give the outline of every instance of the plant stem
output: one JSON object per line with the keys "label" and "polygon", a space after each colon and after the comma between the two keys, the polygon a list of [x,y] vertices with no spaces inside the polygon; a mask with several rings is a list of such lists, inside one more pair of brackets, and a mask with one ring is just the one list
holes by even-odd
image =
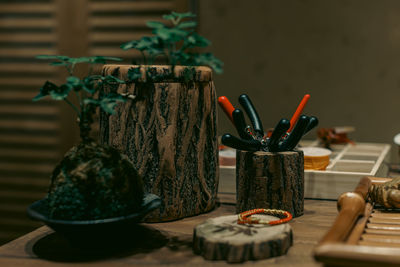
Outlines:
{"label": "plant stem", "polygon": [[88,76],[92,75],[93,71],[93,64],[89,64],[89,69]]}
{"label": "plant stem", "polygon": [[165,55],[167,59],[167,62],[171,62],[171,58],[169,54],[169,53],[164,50],[163,53],[163,55]]}
{"label": "plant stem", "polygon": [[169,60],[171,63],[171,65],[175,65],[176,63],[176,61],[175,56],[171,56],[173,55],[173,45],[171,44],[169,44],[168,48]]}
{"label": "plant stem", "polygon": [[71,66],[71,74],[70,75],[72,76],[74,70],[75,64],[76,63],[72,63]]}
{"label": "plant stem", "polygon": [[64,98],[64,101],[68,104],[74,109],[78,116],[79,118],[81,115],[81,114],[77,107],[66,98]]}
{"label": "plant stem", "polygon": [[66,67],[67,71],[69,74],[69,76],[72,76],[73,75],[73,71],[70,66],[67,65]]}
{"label": "plant stem", "polygon": [[87,104],[82,107],[82,113],[80,117],[79,125],[80,131],[80,136],[81,138],[84,143],[88,142],[93,139],[89,136],[91,129],[91,125],[93,122],[93,115],[95,112],[96,107],[90,104]]}
{"label": "plant stem", "polygon": [[77,91],[74,90],[76,96],[79,104],[82,110],[82,106],[83,104],[82,99],[80,95]]}
{"label": "plant stem", "polygon": [[139,51],[141,52],[143,59],[144,65],[147,65],[147,60],[145,55],[143,51],[141,50]]}

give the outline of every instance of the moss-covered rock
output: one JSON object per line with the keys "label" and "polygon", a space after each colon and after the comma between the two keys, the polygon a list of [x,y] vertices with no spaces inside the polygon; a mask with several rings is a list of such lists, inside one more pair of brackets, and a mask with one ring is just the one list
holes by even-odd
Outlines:
{"label": "moss-covered rock", "polygon": [[49,217],[53,219],[76,220],[82,220],[101,219],[127,215],[140,209],[144,196],[142,179],[128,158],[112,147],[100,145],[93,142],[86,142],[74,147],[66,153],[63,159],[56,167],[52,175],[52,182],[48,193]]}

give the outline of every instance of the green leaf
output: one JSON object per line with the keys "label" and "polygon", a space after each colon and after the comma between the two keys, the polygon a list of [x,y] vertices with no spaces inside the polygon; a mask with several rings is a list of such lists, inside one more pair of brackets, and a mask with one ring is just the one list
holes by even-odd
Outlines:
{"label": "green leaf", "polygon": [[100,101],[95,99],[87,98],[89,99],[84,99],[84,104],[90,104],[99,105]]}
{"label": "green leaf", "polygon": [[194,67],[188,67],[184,69],[182,73],[183,78],[185,82],[190,82],[188,81],[194,80],[196,73],[196,71]]}
{"label": "green leaf", "polygon": [[58,86],[51,82],[47,81],[46,81],[44,85],[40,88],[40,90],[39,94],[34,97],[33,100],[33,101],[37,101],[49,95],[50,95],[51,92],[57,90],[58,88]]}
{"label": "green leaf", "polygon": [[221,74],[223,71],[223,65],[222,61],[218,59],[213,55],[210,53],[205,53],[203,54],[199,54],[195,57],[195,61],[196,65],[206,65],[212,68],[216,73]]}
{"label": "green leaf", "polygon": [[174,62],[179,62],[183,65],[195,65],[191,63],[191,55],[190,55],[187,53],[180,51],[175,51],[177,52],[173,52],[169,55],[176,61]]}
{"label": "green leaf", "polygon": [[63,61],[67,61],[69,58],[68,56],[56,55],[38,55],[34,58],[41,59],[55,59]]}
{"label": "green leaf", "polygon": [[103,76],[99,75],[92,75],[85,77],[83,80],[83,89],[87,92],[91,94],[94,94],[97,90],[97,84],[105,79]]}
{"label": "green leaf", "polygon": [[141,72],[139,67],[135,68],[130,68],[128,71],[127,76],[129,81],[135,81],[139,80],[142,76]]}
{"label": "green leaf", "polygon": [[184,21],[177,25],[177,27],[181,29],[186,28],[192,28],[197,26],[197,22],[195,21]]}
{"label": "green leaf", "polygon": [[[150,21],[146,25],[154,30],[151,32],[156,36],[147,36],[143,37],[139,40],[135,40],[122,44],[121,48],[125,50],[134,48],[142,52],[144,64],[152,64],[159,55],[165,55],[169,65],[187,65],[191,66],[204,65],[210,66],[216,73],[222,73],[222,62],[214,57],[210,54],[201,54],[189,52],[193,49],[209,46],[212,42],[196,33],[194,28],[197,26],[197,22],[194,20],[195,14],[188,12],[184,13],[172,12],[163,16],[163,19],[171,21],[172,25],[168,22]],[[129,81],[134,81],[140,78],[140,73],[135,73],[132,69],[128,75]],[[149,56],[149,60],[145,59]]]}
{"label": "green leaf", "polygon": [[160,47],[160,43],[157,37],[155,36],[150,36],[152,37],[147,36],[145,37],[143,37],[139,40],[134,40],[121,45],[121,48],[125,50],[131,49],[133,48],[142,51],[148,51],[153,50],[154,52],[156,49],[159,54],[161,50],[156,47]]}
{"label": "green leaf", "polygon": [[[118,61],[122,61],[122,59],[114,57],[93,56],[91,57],[78,57],[74,58],[66,56],[58,55],[39,55],[35,58],[42,59],[51,59],[56,61],[51,62],[50,65],[55,66],[65,66],[70,74],[71,75],[73,71],[75,63],[76,64],[82,63],[93,64],[104,64],[109,60]],[[79,88],[74,88],[77,89]]]}
{"label": "green leaf", "polygon": [[115,114],[115,113],[114,109],[117,104],[116,102],[109,102],[103,101],[100,103],[100,107],[107,113],[111,114]]}
{"label": "green leaf", "polygon": [[88,63],[92,60],[91,59],[90,57],[79,57],[75,58],[69,58],[68,61],[69,62],[72,64],[84,63]]}
{"label": "green leaf", "polygon": [[155,29],[154,32],[160,38],[168,43],[178,42],[184,39],[189,33],[186,31],[180,29],[174,28],[158,28],[160,29]]}
{"label": "green leaf", "polygon": [[[117,57],[113,57],[105,56],[100,58],[104,58],[105,60],[118,61],[122,61],[123,59]],[[98,55],[97,58],[99,57]]]}
{"label": "green leaf", "polygon": [[210,45],[211,43],[209,40],[203,37],[196,33],[194,33],[188,37],[185,41],[185,46],[189,47],[187,48],[200,47],[206,47]]}
{"label": "green leaf", "polygon": [[81,80],[77,77],[73,76],[69,76],[69,78],[68,76],[66,80],[67,82],[67,86],[71,86],[75,91],[79,91],[82,90],[82,89],[84,85]]}
{"label": "green leaf", "polygon": [[104,82],[110,84],[114,83],[123,84],[126,82],[124,81],[119,79],[111,75],[107,75],[106,77],[105,75]]}
{"label": "green leaf", "polygon": [[67,77],[66,81],[73,86],[79,85],[81,82],[81,81],[78,77],[74,76],[70,76],[68,77]]}
{"label": "green leaf", "polygon": [[120,95],[116,94],[112,94],[102,98],[99,103],[101,108],[107,113],[111,114],[115,114],[115,110],[114,110],[117,104],[117,102],[125,102],[126,100]]}
{"label": "green leaf", "polygon": [[120,46],[121,49],[126,50],[130,49],[135,48],[138,42],[137,40],[132,40],[134,41],[130,41],[121,45]]}
{"label": "green leaf", "polygon": [[102,98],[102,100],[105,99],[103,100],[112,101],[121,102],[125,102],[126,100],[123,96],[117,93],[110,93],[110,94]]}
{"label": "green leaf", "polygon": [[61,100],[65,99],[68,95],[72,88],[72,87],[67,84],[64,84],[59,87],[56,88],[56,89],[49,92],[51,97],[55,100]]}
{"label": "green leaf", "polygon": [[96,80],[104,80],[104,76],[100,75],[89,75],[91,76],[86,76],[83,81],[85,82],[83,83],[90,82]]}
{"label": "green leaf", "polygon": [[57,55],[37,55],[36,58],[38,59],[49,60],[47,59],[57,60],[49,63],[52,66],[65,66],[68,68],[69,64],[70,65],[72,64],[69,62],[71,59],[71,58],[67,56]]}
{"label": "green leaf", "polygon": [[122,61],[122,59],[120,58],[115,57],[99,56],[93,56],[95,57],[91,57],[91,62],[95,63],[95,64],[99,63],[97,64],[106,64],[108,60],[109,61]]}
{"label": "green leaf", "polygon": [[38,94],[31,100],[35,102],[38,101],[43,98],[47,96],[48,95],[44,95],[40,93]]}
{"label": "green leaf", "polygon": [[147,49],[147,48],[152,46],[153,44],[157,44],[158,42],[158,40],[154,37],[144,37],[140,39],[135,48],[142,51],[143,50]]}
{"label": "green leaf", "polygon": [[65,56],[55,55],[38,55],[40,56],[36,56],[36,58],[41,59],[54,59],[58,61],[56,61],[51,63],[51,65],[58,65],[56,66],[69,65],[83,63],[95,64],[98,63],[105,64],[107,60],[120,61],[122,61],[122,59],[115,57],[91,56],[93,57],[78,57],[74,58]]}
{"label": "green leaf", "polygon": [[183,13],[179,13],[172,11],[171,14],[172,15],[177,18],[181,19],[186,18],[191,18],[196,17],[196,15],[190,12]]}
{"label": "green leaf", "polygon": [[162,28],[166,26],[161,22],[155,21],[154,21],[149,21],[145,24],[149,27],[152,28]]}
{"label": "green leaf", "polygon": [[67,62],[54,61],[56,62],[51,62],[50,65],[53,66],[65,66],[69,65],[69,63]]}
{"label": "green leaf", "polygon": [[163,15],[162,18],[166,20],[171,20],[171,21],[175,19],[175,16],[171,14],[165,14],[167,15]]}
{"label": "green leaf", "polygon": [[96,87],[97,88],[96,86],[92,85],[85,84],[83,87],[83,91],[84,90],[89,93],[92,94],[93,94],[97,91]]}
{"label": "green leaf", "polygon": [[166,28],[160,28],[162,29],[158,29],[153,32],[159,37],[164,40],[167,40],[171,38],[172,37],[172,33],[171,33],[170,29]]}

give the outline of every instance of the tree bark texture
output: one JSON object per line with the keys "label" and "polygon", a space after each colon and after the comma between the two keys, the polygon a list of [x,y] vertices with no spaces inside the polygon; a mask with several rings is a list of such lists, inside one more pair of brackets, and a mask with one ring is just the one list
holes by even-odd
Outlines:
{"label": "tree bark texture", "polygon": [[[160,196],[163,202],[160,208],[145,218],[147,222],[167,221],[195,215],[209,211],[215,206],[219,175],[218,170],[218,150],[216,120],[216,93],[211,77],[211,69],[204,67],[196,67],[195,81],[186,81],[169,79],[165,82],[161,81],[153,82],[144,76],[138,81],[121,85],[109,85],[104,88],[105,92],[115,91],[126,94],[132,98],[118,105],[114,115],[101,114],[100,123],[101,141],[119,149],[131,159],[144,181],[145,191]],[[103,75],[112,75],[122,80],[127,80],[127,73],[131,66],[106,65],[103,69]],[[158,66],[153,68],[153,73],[163,73],[167,67]],[[179,77],[184,72],[184,67],[175,67],[175,76]]]}
{"label": "tree bark texture", "polygon": [[[289,224],[282,224],[273,226],[260,224],[248,225],[241,225],[237,224],[237,215],[230,215],[228,216],[223,216],[210,219],[195,227],[193,238],[193,249],[196,254],[202,255],[205,259],[212,260],[225,260],[231,263],[237,263],[249,260],[259,260],[279,256],[286,254],[288,250],[293,243],[293,239],[292,230]],[[265,215],[252,215],[262,217],[269,220],[277,220],[277,217]]]}
{"label": "tree bark texture", "polygon": [[302,151],[291,151],[275,153],[258,151],[256,152],[243,151],[237,150],[236,177],[236,182],[237,198],[236,209],[237,213],[257,208],[276,209],[284,210],[290,212],[295,217],[303,215],[304,205],[304,160]]}

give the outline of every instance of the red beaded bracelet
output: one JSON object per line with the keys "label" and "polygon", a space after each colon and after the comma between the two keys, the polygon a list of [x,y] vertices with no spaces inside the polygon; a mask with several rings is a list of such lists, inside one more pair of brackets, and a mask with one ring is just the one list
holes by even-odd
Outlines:
{"label": "red beaded bracelet", "polygon": [[[252,210],[246,211],[239,214],[237,223],[240,224],[261,224],[276,225],[288,222],[292,219],[292,214],[286,211],[273,209],[254,209]],[[275,216],[284,216],[284,218],[277,220],[264,220],[257,218],[252,218],[249,216],[256,214],[262,214],[260,213]]]}

